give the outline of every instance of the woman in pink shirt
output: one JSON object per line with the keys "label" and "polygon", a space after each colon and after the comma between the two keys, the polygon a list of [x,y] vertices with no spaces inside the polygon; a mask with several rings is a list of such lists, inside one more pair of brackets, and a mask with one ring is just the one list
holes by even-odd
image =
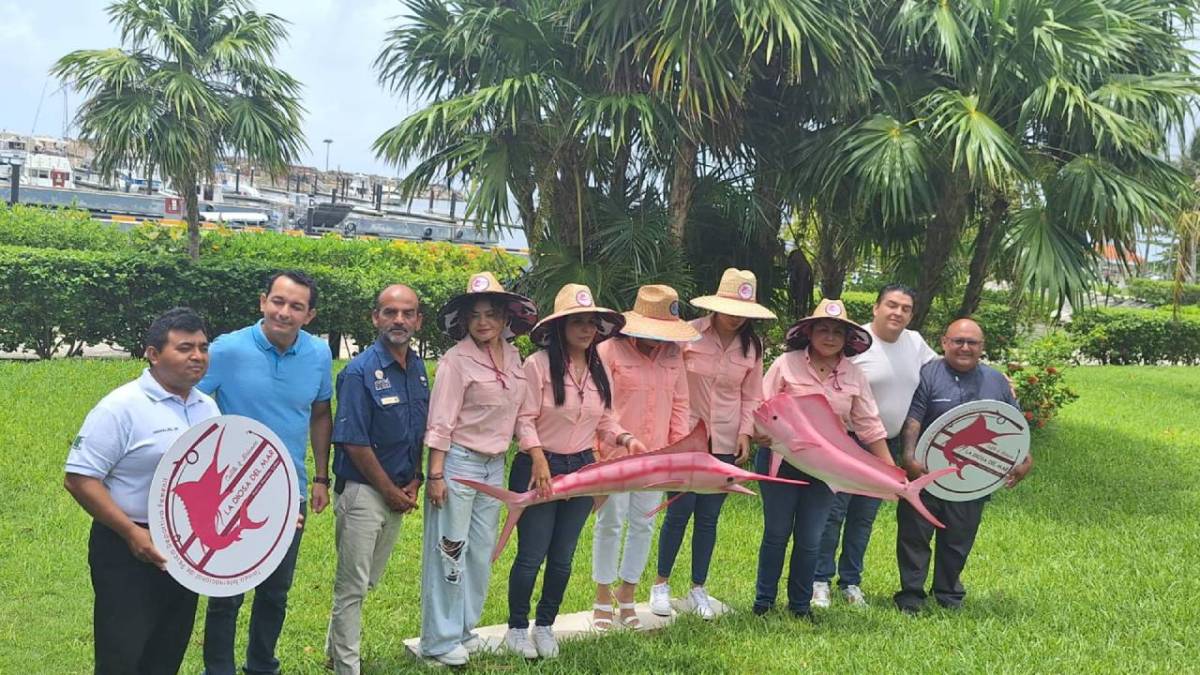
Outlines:
{"label": "woman in pink shirt", "polygon": [[518,409],[528,387],[518,351],[505,339],[529,332],[537,318],[536,306],[528,298],[505,291],[492,274],[484,271],[469,278],[466,293],[453,298],[439,311],[439,324],[447,335],[460,341],[439,360],[429,406],[425,442],[430,449],[426,494],[428,506],[424,520],[424,553],[422,561],[422,625],[420,645],[422,654],[447,665],[464,665],[483,643],[472,631],[479,621],[490,581],[490,551],[496,537],[500,502],[452,479],[467,478],[497,486],[502,483],[506,452],[515,431]]}
{"label": "woman in pink shirt", "polygon": [[[839,300],[822,300],[812,315],[795,323],[787,333],[788,351],[773,363],[764,377],[763,399],[784,391],[795,396],[822,393],[859,443],[889,464],[893,463],[886,445],[886,434],[866,375],[847,358],[865,352],[871,344],[871,335],[847,317],[844,305]],[[788,574],[788,609],[799,618],[811,618],[811,595],[821,536],[834,496],[824,482],[784,462],[779,469],[779,476],[809,481],[809,486],[765,484],[761,485],[764,516],[764,531],[760,548],[754,613],[761,615],[773,607],[789,538],[793,545]],[[769,474],[772,450],[763,446],[756,456],[756,471]]]}
{"label": "woman in pink shirt", "polygon": [[[596,306],[588,286],[569,283],[557,293],[553,313],[538,323],[530,335],[534,343],[544,348],[527,358],[524,366],[527,388],[518,416],[516,432],[521,452],[513,459],[508,488],[515,493],[533,489],[549,494],[552,476],[573,473],[594,462],[593,448],[597,439],[635,453],[645,451],[644,445],[622,428],[613,415],[609,373],[597,354],[597,343],[615,334],[626,321],[619,313]],[[510,572],[508,592],[509,616],[505,644],[509,650],[531,659],[557,657],[559,647],[551,630],[568,582],[578,538],[594,504],[591,496],[543,503],[526,509],[517,524],[518,540],[517,553]],[[528,632],[530,601],[537,576],[544,562],[545,572],[531,640]]]}
{"label": "woman in pink shirt", "polygon": [[[755,320],[775,319],[775,314],[756,302],[756,277],[752,272],[729,268],[723,274],[716,294],[692,299],[691,304],[712,313],[691,323],[702,338],[683,347],[687,377],[692,426],[702,419],[708,428],[712,453],[724,462],[742,464],[749,458],[754,425],[752,413],[762,402],[763,357],[761,340],[755,332]],[[651,588],[650,607],[653,614],[671,616],[669,579],[689,521],[694,517],[692,540],[691,587],[685,606],[707,621],[714,615],[705,586],[708,571],[715,545],[718,519],[726,494],[668,493],[669,502],[660,532],[656,584]]]}
{"label": "woman in pink shirt", "polygon": [[[664,285],[647,285],[640,288],[632,311],[624,313],[626,322],[621,331],[624,337],[607,342],[598,349],[600,357],[613,374],[613,402],[617,420],[655,451],[678,441],[691,431],[686,373],[681,344],[699,339],[697,331],[679,317],[679,302],[676,290]],[[627,628],[641,628],[635,609],[636,589],[648,561],[654,530],[655,515],[663,499],[662,491],[638,491],[611,495],[597,512],[593,540],[593,580],[597,584],[592,625],[598,630],[611,629],[614,619],[612,602],[614,594],[619,610],[618,621]],[[625,451],[602,442],[599,446],[605,459],[621,456]],[[621,582],[614,593],[612,585]]]}

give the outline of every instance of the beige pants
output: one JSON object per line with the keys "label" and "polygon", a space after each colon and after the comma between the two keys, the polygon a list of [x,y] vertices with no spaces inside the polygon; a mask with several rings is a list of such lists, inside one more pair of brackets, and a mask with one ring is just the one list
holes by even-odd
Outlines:
{"label": "beige pants", "polygon": [[375,587],[381,579],[398,534],[402,516],[388,508],[381,494],[369,485],[348,480],[342,493],[335,498],[335,542],[337,560],[331,616],[326,641],[326,652],[338,675],[357,675],[360,671],[360,653],[362,606],[367,591]]}

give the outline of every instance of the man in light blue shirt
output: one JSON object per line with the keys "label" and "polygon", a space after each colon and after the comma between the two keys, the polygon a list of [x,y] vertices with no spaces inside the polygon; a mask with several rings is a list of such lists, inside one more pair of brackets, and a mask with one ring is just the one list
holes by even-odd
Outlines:
{"label": "man in light blue shirt", "polygon": [[[222,413],[241,415],[260,421],[273,430],[287,446],[297,470],[300,495],[307,494],[306,452],[311,437],[315,467],[311,499],[312,510],[319,514],[329,502],[328,456],[332,427],[330,404],[333,395],[331,351],[325,342],[301,329],[315,318],[318,293],[314,279],[300,272],[286,271],[271,276],[259,301],[263,319],[251,326],[221,336],[212,343],[210,369],[197,388],[213,395]],[[274,650],[281,633],[303,528],[302,524],[278,569],[254,590],[244,673],[276,673],[280,667]],[[234,649],[237,618],[244,596],[209,599],[205,625],[204,662],[207,675],[235,675]],[[300,502],[301,524],[308,503]]]}
{"label": "man in light blue shirt", "polygon": [[98,673],[175,673],[182,663],[194,623],[198,595],[179,584],[163,569],[167,561],[154,545],[147,527],[151,481],[162,457],[188,428],[220,414],[212,399],[194,388],[205,372],[208,362],[208,343],[202,319],[190,309],[176,307],[154,320],[146,334],[146,356],[151,364],[138,379],[113,390],[90,411],[70,449],[65,466],[65,488],[93,518],[88,553],[94,597],[94,670]]}

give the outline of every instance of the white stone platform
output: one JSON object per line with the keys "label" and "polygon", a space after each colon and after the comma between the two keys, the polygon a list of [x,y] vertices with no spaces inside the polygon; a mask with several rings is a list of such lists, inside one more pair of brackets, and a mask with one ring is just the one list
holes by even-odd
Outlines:
{"label": "white stone platform", "polygon": [[[592,610],[558,615],[553,628],[555,635],[560,641],[585,636],[601,636],[614,632],[629,630],[615,626],[611,631],[595,631],[592,626]],[[678,615],[688,611],[686,600],[677,598],[671,601],[674,612],[669,618],[652,614],[647,603],[638,603],[635,608],[641,624],[640,631],[650,631],[660,629],[673,623]],[[484,651],[499,652],[502,648],[504,636],[508,628],[505,623],[491,626],[477,628],[476,632],[484,643]],[[730,607],[710,596],[710,604],[717,618],[733,611]],[[419,652],[419,637],[414,637],[404,641],[405,646],[414,657],[421,658]],[[421,659],[431,665],[441,665],[431,659]]]}

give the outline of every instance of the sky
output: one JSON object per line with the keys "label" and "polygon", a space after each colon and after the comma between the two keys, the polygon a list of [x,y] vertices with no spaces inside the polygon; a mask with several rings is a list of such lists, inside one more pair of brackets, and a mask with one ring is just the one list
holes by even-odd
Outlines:
{"label": "sky", "polygon": [[[256,0],[255,10],[277,14],[291,23],[287,42],[280,46],[276,63],[304,84],[303,104],[308,111],[302,123],[309,148],[300,163],[325,168],[325,138],[333,139],[329,154],[330,168],[395,176],[397,169],[375,158],[370,146],[380,134],[401,120],[414,105],[403,96],[387,92],[377,83],[372,64],[381,49],[385,34],[406,10],[401,0]],[[108,3],[101,0],[58,0],[51,2],[20,0],[0,0],[0,129],[28,134],[62,136],[64,112],[62,84],[47,74],[54,62],[71,50],[116,47],[119,40],[104,11]],[[67,117],[73,116],[80,97],[76,92],[67,92]]]}

